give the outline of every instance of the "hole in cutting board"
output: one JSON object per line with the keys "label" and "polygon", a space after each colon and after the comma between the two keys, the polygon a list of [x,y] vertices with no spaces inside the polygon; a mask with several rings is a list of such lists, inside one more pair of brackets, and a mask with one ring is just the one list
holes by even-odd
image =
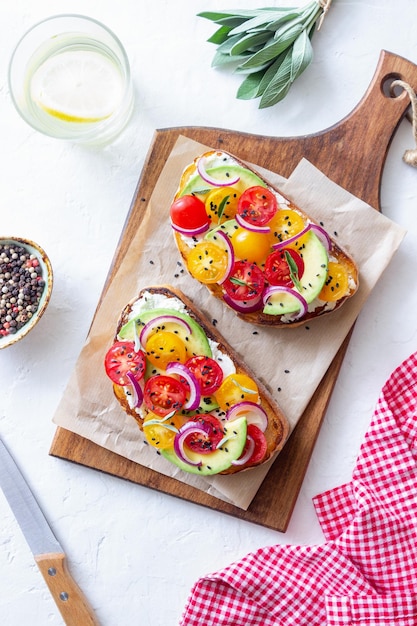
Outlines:
{"label": "hole in cutting board", "polygon": [[391,98],[395,98],[400,96],[403,92],[400,86],[395,86],[393,90],[391,86],[394,81],[398,80],[402,80],[402,77],[398,74],[394,73],[386,76],[384,78],[381,82],[381,88],[382,92],[386,97]]}

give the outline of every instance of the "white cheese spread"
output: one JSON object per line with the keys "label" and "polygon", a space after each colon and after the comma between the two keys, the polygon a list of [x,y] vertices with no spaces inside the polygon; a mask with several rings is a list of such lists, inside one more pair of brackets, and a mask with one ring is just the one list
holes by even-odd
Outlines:
{"label": "white cheese spread", "polygon": [[[177,311],[181,313],[187,313],[186,307],[180,299],[175,297],[170,297],[162,294],[145,291],[140,299],[135,301],[128,316],[129,321],[138,316],[142,313],[156,309],[168,309]],[[212,358],[220,365],[225,377],[236,372],[236,369],[233,360],[225,353],[220,350],[218,342],[208,338],[208,340],[212,353]],[[123,388],[130,407],[133,408],[132,404],[134,399],[129,386]],[[136,407],[136,411],[143,419],[147,412],[146,408]],[[140,385],[143,387],[143,380]]]}

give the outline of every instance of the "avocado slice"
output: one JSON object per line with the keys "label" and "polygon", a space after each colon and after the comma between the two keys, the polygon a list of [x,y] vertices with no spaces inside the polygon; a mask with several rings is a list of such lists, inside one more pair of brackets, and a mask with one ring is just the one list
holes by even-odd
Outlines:
{"label": "avocado slice", "polygon": [[208,241],[216,241],[216,235],[218,231],[223,231],[230,239],[234,233],[239,227],[238,223],[237,223],[236,219],[230,219],[215,227],[210,229],[205,235],[204,239]]}
{"label": "avocado slice", "polygon": [[226,435],[231,435],[230,439],[227,440],[222,447],[211,453],[207,454],[200,454],[189,451],[187,456],[194,462],[201,462],[201,465],[197,466],[191,465],[181,460],[176,454],[173,449],[160,449],[161,455],[181,469],[189,473],[197,474],[207,476],[217,474],[228,469],[231,465],[232,461],[236,460],[241,456],[246,442],[247,428],[246,417],[241,417],[227,424],[224,428]]}
{"label": "avocado slice", "polygon": [[[201,396],[200,403],[198,408],[193,410],[191,414],[206,414],[215,411],[219,409],[219,405],[216,400],[214,395],[210,396]],[[186,415],[190,415],[190,412],[183,409],[182,414]]]}
{"label": "avocado slice", "polygon": [[164,316],[168,315],[177,317],[185,321],[191,329],[191,335],[180,325],[174,321],[165,323],[164,328],[165,330],[176,333],[183,341],[186,347],[189,357],[196,355],[212,356],[212,352],[206,334],[199,324],[190,315],[171,309],[160,308],[143,312],[133,318],[120,329],[118,336],[119,340],[135,341],[135,324],[137,333],[139,336],[143,326],[150,321],[160,316]]}
{"label": "avocado slice", "polygon": [[[258,176],[253,172],[239,165],[221,165],[206,169],[207,173],[214,178],[222,182],[226,182],[238,176],[241,177],[239,181],[232,186],[241,193],[246,189],[253,186],[259,186],[266,187],[266,183]],[[202,179],[199,174],[195,174],[187,183],[181,193],[181,196],[193,194],[201,196],[207,195],[214,187]]]}
{"label": "avocado slice", "polygon": [[[308,304],[311,303],[319,294],[327,278],[328,256],[325,248],[318,237],[311,230],[303,238],[303,243],[298,251],[303,258],[305,270],[300,280],[301,288],[300,292]],[[264,314],[277,315],[282,315],[292,313],[299,310],[299,303],[296,298],[286,293],[278,293],[271,296],[263,310]]]}

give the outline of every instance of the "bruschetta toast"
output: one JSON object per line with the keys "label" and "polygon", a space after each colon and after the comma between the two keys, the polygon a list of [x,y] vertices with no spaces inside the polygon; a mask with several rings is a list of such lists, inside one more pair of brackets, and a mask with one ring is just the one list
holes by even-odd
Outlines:
{"label": "bruschetta toast", "polygon": [[176,244],[189,273],[247,322],[267,326],[294,327],[340,308],[358,289],[358,270],[354,261],[325,230],[322,225],[316,223],[300,208],[234,156],[221,151],[209,151],[196,158],[184,171],[170,209],[170,218]]}
{"label": "bruschetta toast", "polygon": [[243,362],[214,326],[196,308],[184,294],[170,286],[155,286],[143,290],[121,313],[114,339],[105,356],[105,369],[113,385],[115,395],[123,409],[135,420],[147,443],[156,448],[161,455],[185,472],[203,475],[230,474],[251,468],[270,460],[283,446],[290,432],[287,420],[265,386]]}

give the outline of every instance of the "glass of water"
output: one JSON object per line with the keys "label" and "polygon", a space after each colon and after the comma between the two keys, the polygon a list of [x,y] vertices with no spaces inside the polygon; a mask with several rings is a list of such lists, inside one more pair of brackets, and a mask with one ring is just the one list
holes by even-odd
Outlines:
{"label": "glass of water", "polygon": [[12,55],[9,67],[9,86],[12,99],[20,116],[36,130],[52,137],[90,144],[108,143],[118,135],[129,120],[133,107],[133,91],[129,61],[122,44],[110,29],[94,19],[79,15],[56,15],[36,24],[20,39]]}

